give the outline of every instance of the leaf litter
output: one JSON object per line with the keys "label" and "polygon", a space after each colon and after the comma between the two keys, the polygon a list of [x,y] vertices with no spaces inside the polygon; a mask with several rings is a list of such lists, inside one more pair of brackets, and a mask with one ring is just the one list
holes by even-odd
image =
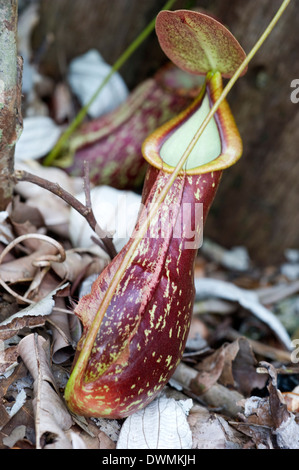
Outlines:
{"label": "leaf litter", "polygon": [[[0,213],[0,395],[0,449],[78,448],[97,449],[147,448],[238,449],[297,449],[299,445],[299,368],[296,350],[299,327],[298,307],[299,281],[298,269],[299,251],[288,249],[282,266],[257,267],[251,261],[245,247],[224,248],[206,239],[197,257],[195,269],[196,298],[190,331],[183,358],[169,383],[154,402],[143,411],[122,420],[83,418],[70,413],[64,403],[63,392],[70,373],[76,346],[81,334],[81,324],[73,314],[73,307],[83,293],[89,290],[92,281],[107,265],[107,258],[97,244],[77,246],[77,240],[70,237],[70,217],[73,211],[64,201],[44,189],[26,182],[17,182],[15,198],[5,212]],[[49,77],[41,76],[36,68],[25,61],[26,85],[24,108],[28,118],[29,132],[36,131],[30,126],[37,118],[43,146],[30,146],[31,139],[19,143],[16,166],[58,183],[72,194],[79,195],[83,186],[82,179],[69,176],[60,169],[42,167],[38,161],[38,148],[50,148],[61,130],[61,119],[51,120],[49,115],[70,117],[71,95],[67,83],[54,84]],[[33,8],[22,27],[26,58],[31,54],[27,41],[38,12]],[[53,98],[51,111],[42,98],[45,89],[50,90]],[[89,226],[82,220],[89,238]],[[65,99],[59,101],[56,97],[62,93]],[[100,212],[96,218],[102,223]],[[23,236],[20,243],[13,242]]]}
{"label": "leaf litter", "polygon": [[[1,341],[1,388],[2,402],[0,410],[1,426],[1,448],[96,448],[100,449],[133,448],[151,448],[154,428],[166,436],[155,448],[188,448],[197,449],[298,448],[298,388],[299,368],[292,358],[291,341],[296,330],[290,331],[288,321],[284,326],[281,305],[284,301],[295,302],[298,285],[283,276],[279,267],[263,271],[257,267],[239,270],[240,263],[236,260],[236,270],[221,263],[218,246],[214,258],[210,248],[208,254],[199,252],[195,269],[197,292],[192,323],[183,359],[166,388],[144,413],[135,414],[125,420],[83,419],[70,414],[64,403],[63,391],[69,375],[77,341],[81,334],[80,324],[72,312],[73,305],[84,292],[88,291],[94,278],[107,262],[99,257],[97,252],[74,247],[68,239],[59,240],[65,247],[66,256],[64,262],[51,261],[43,277],[37,275],[45,268],[33,262],[58,254],[45,240],[31,236],[41,232],[47,236],[48,230],[42,218],[34,216],[36,210],[28,206],[29,219],[19,223],[11,210],[2,220],[13,233],[29,236],[8,251],[0,266],[1,275],[17,294],[13,295],[2,286],[0,335]],[[180,427],[169,424],[173,405],[174,409],[182,403],[192,403],[184,414]],[[175,438],[183,423],[192,438],[180,447]],[[34,278],[37,282],[27,304],[22,300]],[[166,426],[159,402],[166,406]],[[1,240],[2,253],[11,242]],[[135,432],[142,425],[143,434]],[[17,197],[14,203],[17,208],[20,202]],[[22,212],[27,207],[23,201]],[[256,312],[268,312],[262,316]]]}

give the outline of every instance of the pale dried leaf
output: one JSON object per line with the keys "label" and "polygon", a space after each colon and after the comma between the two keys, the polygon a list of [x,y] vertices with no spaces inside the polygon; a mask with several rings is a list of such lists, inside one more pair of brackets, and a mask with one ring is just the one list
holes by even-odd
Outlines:
{"label": "pale dried leaf", "polygon": [[94,418],[93,420],[102,433],[106,435],[112,442],[116,443],[118,440],[120,432],[121,427],[120,422],[114,419],[112,421],[111,419],[99,418]]}
{"label": "pale dried leaf", "polygon": [[[103,81],[111,70],[111,66],[105,63],[103,59],[97,50],[91,49],[87,53],[72,60],[69,69],[68,79],[72,90],[83,106],[87,104]],[[91,117],[95,118],[107,113],[118,107],[128,97],[128,90],[123,80],[119,74],[115,73],[93,102],[89,108],[88,113]]]}
{"label": "pale dried leaf", "polygon": [[233,284],[232,283],[216,279],[204,278],[195,278],[196,297],[198,300],[209,297],[215,297],[237,302],[245,309],[249,311],[260,320],[268,325],[270,329],[274,332],[283,344],[290,350],[293,348],[291,340],[285,328],[275,315],[268,309],[263,306],[260,302],[258,296],[255,292],[240,288]]}
{"label": "pale dried leaf", "polygon": [[[244,398],[237,390],[232,390],[220,384],[215,383],[205,392],[202,391],[197,383],[197,377],[199,373],[195,368],[187,366],[184,362],[181,362],[176,369],[172,377],[172,381],[176,381],[179,385],[183,385],[184,389],[188,390],[200,396],[200,400],[207,405],[219,409],[224,414],[228,416],[235,417],[243,410],[238,402]],[[208,372],[206,375],[208,382]]]}
{"label": "pale dried leaf", "polygon": [[11,419],[20,409],[21,409],[24,404],[26,400],[26,394],[23,388],[18,394],[16,398],[15,402],[12,407],[8,410],[8,413]]}
{"label": "pale dried leaf", "polygon": [[37,159],[46,155],[53,147],[57,141],[61,133],[61,128],[55,124],[55,123],[50,117],[43,116],[26,117],[23,122],[23,131],[20,138],[17,143],[15,149],[15,157],[16,161],[23,161]]}
{"label": "pale dried leaf", "polygon": [[246,396],[250,396],[252,389],[263,389],[266,384],[267,379],[267,375],[257,373],[256,369],[257,361],[253,353],[250,343],[246,338],[240,337],[231,343],[224,345],[225,361],[221,376],[219,382],[228,387],[233,387]]}
{"label": "pale dried leaf", "polygon": [[71,432],[70,435],[72,444],[72,448],[75,449],[85,449],[87,448],[84,442],[84,441],[77,433]]}
{"label": "pale dried leaf", "polygon": [[[113,241],[115,246],[118,251],[126,244],[134,228],[140,208],[141,196],[131,191],[120,190],[104,185],[91,189],[91,203],[95,217],[102,229],[113,237]],[[71,209],[69,231],[70,238],[74,247],[90,248],[95,245],[91,238],[94,233],[85,219],[73,209]],[[85,194],[81,193],[76,196],[79,201],[85,203]],[[98,252],[101,257],[107,256],[102,249],[98,246]]]}
{"label": "pale dried leaf", "polygon": [[26,366],[34,379],[34,398],[33,403],[35,419],[36,435],[36,448],[71,448],[71,443],[64,432],[72,426],[72,419],[56,390],[56,384],[51,370],[49,364],[45,348],[47,343],[45,339],[34,334],[32,334],[23,338],[19,345],[19,353]]}
{"label": "pale dried leaf", "polygon": [[[70,328],[70,320],[71,318],[79,324],[79,319],[75,316],[70,313],[70,315],[62,311],[58,311],[54,310],[49,321],[53,337],[52,346],[52,359],[53,363],[57,364],[61,364],[67,360],[73,355],[75,347],[75,342],[73,339]],[[56,308],[65,309],[65,303],[63,298],[56,298]]]}
{"label": "pale dried leaf", "polygon": [[286,404],[288,411],[294,412],[298,412],[299,410],[299,386],[297,386],[290,392],[286,392],[282,393],[284,400],[284,401]]}
{"label": "pale dried leaf", "polygon": [[[115,449],[116,445],[114,441],[111,439],[102,431],[90,420],[84,426],[85,429],[81,429],[77,426],[71,428],[71,430],[67,432],[68,436],[70,434],[73,438],[73,434],[79,437],[85,448],[92,449]],[[110,420],[106,420],[107,422],[112,421]]]}
{"label": "pale dried leaf", "polygon": [[[1,340],[0,341],[0,376],[5,374],[15,368],[18,363],[17,360],[17,346],[14,346],[6,347],[5,341]],[[0,337],[1,339],[1,335],[0,333]]]}
{"label": "pale dried leaf", "polygon": [[1,211],[0,214],[0,242],[5,244],[5,245],[9,243],[13,238],[13,234],[10,226],[8,222],[7,223],[7,219],[9,215],[7,211]]}
{"label": "pale dried leaf", "polygon": [[64,284],[51,292],[38,302],[27,307],[14,314],[0,323],[0,339],[4,340],[15,335],[17,331],[26,326],[30,327],[36,326],[40,324],[44,324],[44,317],[50,315],[52,311],[55,304],[55,300],[53,298],[58,291],[64,289],[68,284]]}
{"label": "pale dried leaf", "polygon": [[229,269],[239,271],[247,271],[250,266],[250,259],[246,247],[233,247],[232,249],[228,250],[206,238],[205,237],[201,248],[201,252],[206,256],[216,262]]}
{"label": "pale dried leaf", "polygon": [[10,448],[14,446],[16,442],[24,438],[26,434],[26,426],[22,425],[15,427],[9,436],[4,437],[2,440],[4,445]]}
{"label": "pale dried leaf", "polygon": [[127,418],[122,427],[117,444],[117,449],[192,449],[192,437],[190,428],[187,419],[188,412],[192,406],[192,400],[187,400],[181,403],[173,399],[162,397],[156,399],[144,409],[137,412]]}

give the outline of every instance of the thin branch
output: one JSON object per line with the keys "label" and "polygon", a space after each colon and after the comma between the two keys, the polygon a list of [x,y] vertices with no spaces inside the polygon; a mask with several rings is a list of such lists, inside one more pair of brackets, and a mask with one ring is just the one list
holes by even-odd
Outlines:
{"label": "thin branch", "polygon": [[89,168],[90,166],[88,161],[84,161],[84,179],[83,177],[84,183],[85,201],[86,207],[90,210],[92,206],[91,203],[90,184],[89,172]]}
{"label": "thin branch", "polygon": [[91,207],[88,207],[82,203],[59,185],[25,171],[20,170],[16,170],[13,175],[15,182],[24,181],[35,184],[51,192],[63,200],[72,207],[85,218],[89,225],[96,234],[99,237],[103,247],[112,260],[116,256],[117,252],[112,240],[102,228],[99,225],[96,220],[94,213]]}

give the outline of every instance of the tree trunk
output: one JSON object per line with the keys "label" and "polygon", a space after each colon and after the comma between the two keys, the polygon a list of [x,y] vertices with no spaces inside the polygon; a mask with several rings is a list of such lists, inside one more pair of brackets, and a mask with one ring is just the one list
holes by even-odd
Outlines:
{"label": "tree trunk", "polygon": [[[75,57],[85,53],[92,48],[96,48],[103,57],[106,62],[112,65],[130,44],[155,16],[164,5],[167,0],[84,0],[40,0],[40,22],[33,35],[33,47],[37,54],[41,54],[39,64],[42,72],[55,78],[65,77],[69,62]],[[158,42],[154,31],[134,54],[134,58],[124,65],[120,71],[130,89],[141,80],[155,71],[161,62],[166,58],[158,46]],[[189,0],[177,0],[176,7],[183,7]]]}
{"label": "tree trunk", "polygon": [[[246,245],[253,260],[259,263],[266,264],[282,262],[285,248],[299,248],[299,158],[299,105],[291,102],[291,82],[295,79],[299,79],[299,37],[298,33],[299,15],[299,4],[296,0],[290,4],[274,30],[251,63],[247,74],[239,80],[228,99],[243,139],[244,153],[239,163],[225,172],[222,181],[207,222],[205,234],[225,246]],[[213,4],[213,10],[237,37],[247,53],[270,21],[281,4],[281,0],[258,0],[245,2],[241,0],[215,0]]]}
{"label": "tree trunk", "polygon": [[11,177],[14,167],[14,153],[15,145],[21,130],[22,125],[20,111],[21,87],[20,83],[21,67],[21,61],[17,59],[17,14],[18,4],[17,0],[0,0],[0,103],[0,210],[5,210],[12,197],[13,189],[13,183]]}

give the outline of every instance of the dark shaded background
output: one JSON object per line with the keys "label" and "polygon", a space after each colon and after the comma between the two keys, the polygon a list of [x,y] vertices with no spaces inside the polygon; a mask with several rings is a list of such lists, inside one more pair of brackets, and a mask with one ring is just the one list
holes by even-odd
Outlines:
{"label": "dark shaded background", "polygon": [[[247,75],[238,81],[228,98],[244,143],[244,154],[240,162],[224,173],[223,180],[206,225],[205,234],[227,248],[241,244],[248,248],[251,258],[256,262],[269,265],[283,260],[285,248],[299,248],[299,217],[298,213],[299,191],[299,104],[293,104],[290,99],[292,79],[299,78],[299,1],[293,0],[271,36],[251,63]],[[107,62],[112,64],[124,50],[161,8],[165,2],[160,0],[41,0],[41,19],[33,34],[34,59],[42,72],[58,79],[64,78],[69,60],[93,48],[97,48]],[[248,53],[281,4],[281,0],[204,0],[190,1],[178,0],[173,9],[196,7],[204,8],[217,16],[233,33]],[[166,61],[154,32],[120,71],[130,89],[155,72]]]}

